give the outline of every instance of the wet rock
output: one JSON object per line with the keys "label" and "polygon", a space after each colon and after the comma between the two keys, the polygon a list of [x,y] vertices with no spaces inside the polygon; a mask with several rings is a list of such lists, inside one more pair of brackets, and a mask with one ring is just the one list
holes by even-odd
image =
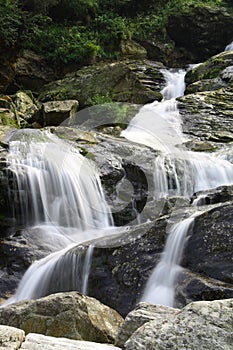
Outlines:
{"label": "wet rock", "polygon": [[175,294],[176,292],[175,305],[177,307],[182,307],[187,304],[191,302],[196,301],[207,300],[207,301],[232,298],[233,296],[233,291],[232,284],[222,282],[213,278],[206,277],[201,274],[191,272],[187,269],[184,269],[181,273],[178,279]]}
{"label": "wet rock", "polygon": [[219,300],[210,302],[206,301],[202,301],[189,304],[179,312],[172,314],[168,314],[164,319],[160,319],[148,322],[138,329],[125,344],[124,349],[128,350],[143,349],[141,350],[158,349],[163,349],[168,348],[176,350],[185,349],[191,350],[198,349],[208,349],[212,350],[217,349],[221,350],[228,349],[232,349],[232,313],[233,299]]}
{"label": "wet rock", "polygon": [[[59,100],[74,99],[79,101],[81,108],[100,103],[114,101],[118,101],[143,104],[157,100],[161,100],[162,96],[159,91],[148,85],[143,83],[131,67],[125,62],[117,62],[98,65],[94,65],[89,67],[85,67],[72,74],[68,74],[64,79],[53,82],[43,87],[43,90],[40,95],[40,100],[43,102],[55,100]],[[158,65],[152,64],[155,71],[158,71]],[[142,64],[146,67],[147,63],[145,60]],[[160,81],[162,79],[160,75]]]}
{"label": "wet rock", "polygon": [[10,326],[19,327],[24,330],[26,334],[34,332],[50,336],[63,337],[79,340],[85,340],[103,343],[113,343],[118,332],[118,330],[123,321],[122,317],[118,313],[94,299],[80,294],[76,292],[58,293],[38,300],[24,301],[10,305],[0,309],[0,318],[1,324],[12,325]]}
{"label": "wet rock", "polygon": [[232,231],[233,233],[233,225],[232,212],[233,206],[232,202],[227,202],[224,204],[218,205],[214,208],[207,211],[195,218],[195,222],[193,227],[193,231],[188,241],[184,254],[183,266],[186,267],[192,271],[233,285],[232,262],[233,238]]}

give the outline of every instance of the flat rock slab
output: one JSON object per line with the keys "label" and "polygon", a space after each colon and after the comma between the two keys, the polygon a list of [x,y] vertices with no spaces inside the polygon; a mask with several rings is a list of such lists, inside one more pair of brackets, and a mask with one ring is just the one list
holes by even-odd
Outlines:
{"label": "flat rock slab", "polygon": [[25,334],[23,330],[12,327],[0,325],[0,349],[9,350],[14,350],[19,349],[21,345],[25,338]]}
{"label": "flat rock slab", "polygon": [[31,333],[27,335],[26,339],[21,348],[21,349],[36,350],[40,350],[44,349],[49,350],[77,350],[120,350],[120,348],[110,345],[103,344],[85,341],[80,341],[72,340],[64,338],[58,338]]}

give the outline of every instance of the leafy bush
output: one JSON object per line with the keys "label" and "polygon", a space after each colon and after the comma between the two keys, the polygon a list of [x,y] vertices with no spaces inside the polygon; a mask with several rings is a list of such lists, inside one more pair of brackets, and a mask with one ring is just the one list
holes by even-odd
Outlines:
{"label": "leafy bush", "polygon": [[90,63],[94,60],[98,53],[100,49],[93,37],[92,33],[86,33],[82,28],[74,27],[65,27],[57,25],[50,25],[42,31],[36,36],[32,42],[28,43],[25,47],[30,48],[39,53],[44,54],[49,61],[55,64],[61,65],[66,64],[72,64],[74,63],[80,66]]}

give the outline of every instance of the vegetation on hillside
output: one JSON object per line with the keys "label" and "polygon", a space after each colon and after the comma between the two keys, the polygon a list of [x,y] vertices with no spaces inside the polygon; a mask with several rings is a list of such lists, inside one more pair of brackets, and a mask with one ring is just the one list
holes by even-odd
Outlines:
{"label": "vegetation on hillside", "polygon": [[25,48],[32,49],[36,52],[45,56],[51,63],[59,65],[70,64],[75,64],[79,66],[92,62],[97,59],[109,59],[116,58],[120,55],[119,44],[122,39],[132,38],[142,40],[150,33],[155,32],[162,36],[168,18],[178,11],[190,11],[190,5],[197,6],[209,5],[214,6],[231,6],[230,1],[218,0],[146,0],[142,1],[137,0],[39,0],[0,0],[0,49]]}

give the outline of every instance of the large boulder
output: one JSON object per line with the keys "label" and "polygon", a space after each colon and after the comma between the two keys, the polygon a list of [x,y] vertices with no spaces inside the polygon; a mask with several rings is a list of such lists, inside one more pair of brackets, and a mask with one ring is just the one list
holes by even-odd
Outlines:
{"label": "large boulder", "polygon": [[68,293],[58,293],[38,300],[24,301],[10,305],[0,309],[0,324],[7,325],[23,329],[26,334],[33,332],[56,337],[64,337],[79,340],[85,340],[103,343],[113,343],[118,332],[119,328],[123,321],[122,317],[115,311],[104,305],[92,298],[82,295],[77,292],[72,292]]}
{"label": "large boulder", "polygon": [[166,27],[168,34],[178,48],[182,48],[187,51],[192,55],[192,60],[186,63],[202,62],[212,56],[224,50],[227,44],[231,43],[233,36],[233,16],[226,8],[222,8],[205,5],[185,5],[185,8],[178,11],[170,16]]}
{"label": "large boulder", "polygon": [[[81,108],[91,105],[105,102],[118,101],[129,102],[143,104],[157,100],[161,100],[160,88],[157,88],[158,84],[153,83],[153,77],[150,77],[146,80],[139,74],[126,62],[114,62],[116,63],[111,63],[95,65],[89,67],[85,67],[74,73],[68,74],[64,79],[56,81],[44,86],[39,98],[43,102],[54,100],[59,100],[74,99],[79,101]],[[164,80],[162,74],[159,72],[163,65],[144,61],[137,64],[138,69],[145,75],[146,70],[151,71],[151,75],[153,76],[153,71],[157,78],[159,74],[159,82],[163,83]]]}
{"label": "large boulder", "polygon": [[123,349],[130,350],[146,350],[159,349],[157,350],[170,349],[179,350],[183,349],[187,350],[206,349],[212,350],[217,349],[221,350],[232,349],[232,330],[233,316],[232,312],[233,302],[232,298],[225,300],[217,300],[212,302],[202,301],[189,304],[180,311],[172,313],[168,313],[163,319],[159,318],[148,322],[136,330],[125,344]]}

